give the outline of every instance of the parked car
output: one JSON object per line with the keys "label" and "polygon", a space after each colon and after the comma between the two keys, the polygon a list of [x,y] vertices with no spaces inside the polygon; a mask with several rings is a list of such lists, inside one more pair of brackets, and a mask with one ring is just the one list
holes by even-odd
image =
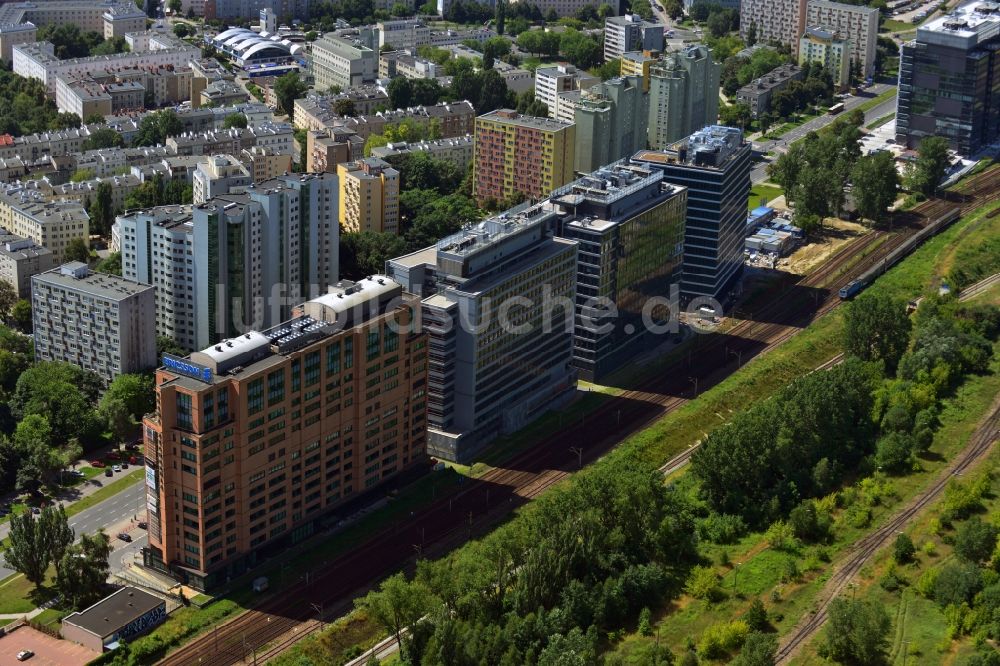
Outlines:
{"label": "parked car", "polygon": [[102,461],[98,460],[94,460],[89,463],[92,467],[99,468],[103,468],[106,464]]}
{"label": "parked car", "polygon": [[129,467],[129,463],[124,461],[121,464],[121,469],[128,469]]}
{"label": "parked car", "polygon": [[144,529],[144,530],[148,528],[148,525],[146,521],[140,521],[139,523],[138,521],[138,526],[140,529]]}
{"label": "parked car", "polygon": [[131,542],[132,538],[128,533],[122,532],[117,535],[117,538],[123,541],[127,542]]}
{"label": "parked car", "polygon": [[25,661],[29,659],[34,656],[33,651],[29,650],[23,650],[17,653],[16,658],[19,661]]}
{"label": "parked car", "polygon": [[106,468],[103,474],[107,477],[111,477],[113,476],[113,472],[111,468]]}
{"label": "parked car", "polygon": [[139,458],[136,456],[131,456],[128,461],[131,464],[138,464]]}
{"label": "parked car", "polygon": [[119,465],[114,465],[113,467],[113,471],[116,473],[122,471],[122,467]]}
{"label": "parked car", "polygon": [[32,507],[31,512],[34,514],[40,514],[41,512],[41,508],[36,506],[34,507]]}

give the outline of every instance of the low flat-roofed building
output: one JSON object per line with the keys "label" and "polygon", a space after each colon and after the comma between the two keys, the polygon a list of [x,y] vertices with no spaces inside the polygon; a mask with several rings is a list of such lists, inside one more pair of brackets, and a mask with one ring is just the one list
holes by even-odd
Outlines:
{"label": "low flat-roofed building", "polygon": [[16,290],[19,298],[28,298],[30,294],[31,276],[50,270],[54,264],[51,251],[44,247],[39,245],[33,240],[10,234],[0,228],[0,280],[8,283]]}
{"label": "low flat-roofed building", "polygon": [[421,153],[427,154],[433,158],[451,162],[463,173],[467,170],[468,165],[472,162],[474,149],[474,139],[472,135],[427,141],[411,142],[397,142],[373,148],[371,152],[373,156],[384,160],[390,164],[397,166],[406,156]]}
{"label": "low flat-roofed building", "polygon": [[133,639],[163,622],[167,617],[165,600],[135,587],[124,587],[84,610],[73,613],[63,619],[61,630],[63,638],[83,645],[98,653],[117,648],[123,641]]}

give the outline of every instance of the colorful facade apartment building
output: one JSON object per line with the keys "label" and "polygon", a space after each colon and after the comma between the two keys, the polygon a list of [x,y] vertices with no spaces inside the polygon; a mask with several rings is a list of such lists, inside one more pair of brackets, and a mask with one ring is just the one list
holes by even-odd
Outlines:
{"label": "colorful facade apartment building", "polygon": [[500,109],[476,118],[474,160],[474,197],[481,203],[491,198],[500,201],[517,193],[537,200],[572,180],[575,156],[575,124],[563,121],[522,115],[510,109]]}
{"label": "colorful facade apartment building", "polygon": [[336,517],[330,514],[365,493],[420,465],[426,458],[426,335],[409,330],[418,302],[390,278],[376,275],[355,283],[345,281],[296,309],[293,318],[268,330],[247,333],[182,358],[167,356],[156,374],[157,410],[144,420],[149,547],[144,551],[145,565],[164,570],[199,589],[211,588],[254,566],[261,555],[276,552],[307,537]]}

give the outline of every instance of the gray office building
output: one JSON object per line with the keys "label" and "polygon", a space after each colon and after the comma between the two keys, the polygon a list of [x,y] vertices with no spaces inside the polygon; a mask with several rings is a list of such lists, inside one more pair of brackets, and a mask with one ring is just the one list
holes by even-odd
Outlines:
{"label": "gray office building", "polygon": [[662,171],[623,160],[601,168],[552,193],[546,205],[559,213],[559,236],[579,242],[573,362],[584,379],[597,379],[617,369],[649,343],[654,329],[648,323],[664,325],[675,314],[670,307],[671,286],[679,283],[684,241],[687,189],[667,182]]}
{"label": "gray office building", "polygon": [[641,77],[630,76],[611,79],[582,92],[580,99],[575,105],[574,118],[576,129],[575,172],[586,173],[628,156],[645,147],[649,112],[648,96],[644,91]]}
{"label": "gray office building", "polygon": [[428,454],[451,460],[468,461],[498,436],[515,432],[572,394],[577,379],[573,366],[573,319],[577,266],[577,243],[552,236],[557,212],[540,204],[531,207],[521,206],[471,226],[423,250],[387,262],[387,274],[408,291],[422,296],[421,308],[422,328],[428,335]]}
{"label": "gray office building", "polygon": [[118,276],[91,272],[83,262],[71,262],[32,277],[32,310],[35,344],[35,359],[41,361],[65,361],[95,372],[108,383],[120,374],[135,373],[155,368],[157,362],[153,288]]}
{"label": "gray office building", "polygon": [[705,296],[725,302],[738,287],[744,264],[743,249],[747,199],[750,191],[751,147],[739,129],[721,126],[709,126],[662,151],[642,151],[634,155],[631,162],[662,170],[668,182],[688,187],[688,194],[681,293],[682,301]]}
{"label": "gray office building", "polygon": [[901,45],[896,121],[896,139],[901,144],[914,149],[925,136],[945,136],[952,148],[962,155],[972,155],[1000,138],[1000,4],[977,1],[960,6],[948,15],[936,19],[917,29],[916,38]]}

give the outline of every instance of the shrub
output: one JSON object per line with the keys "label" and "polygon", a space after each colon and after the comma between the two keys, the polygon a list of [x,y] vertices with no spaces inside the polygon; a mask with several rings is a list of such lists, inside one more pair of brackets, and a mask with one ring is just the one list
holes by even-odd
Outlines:
{"label": "shrub", "polygon": [[911,562],[915,554],[915,548],[913,543],[909,536],[905,534],[899,534],[895,541],[893,549],[893,557],[897,563],[904,564]]}
{"label": "shrub", "polygon": [[728,623],[720,623],[709,626],[703,634],[697,649],[698,656],[704,659],[720,659],[737,650],[742,646],[750,632],[747,623],[741,620],[736,620]]}
{"label": "shrub", "polygon": [[719,544],[734,544],[748,531],[746,524],[741,516],[726,514],[713,513],[698,522],[698,528],[699,536],[704,540]]}
{"label": "shrub", "polygon": [[702,599],[711,602],[717,601],[721,597],[722,593],[719,584],[719,576],[711,567],[697,566],[692,569],[686,585],[686,591],[695,598]]}
{"label": "shrub", "polygon": [[784,551],[792,551],[798,546],[792,526],[779,519],[770,525],[765,534],[765,538],[769,546],[775,550]]}

